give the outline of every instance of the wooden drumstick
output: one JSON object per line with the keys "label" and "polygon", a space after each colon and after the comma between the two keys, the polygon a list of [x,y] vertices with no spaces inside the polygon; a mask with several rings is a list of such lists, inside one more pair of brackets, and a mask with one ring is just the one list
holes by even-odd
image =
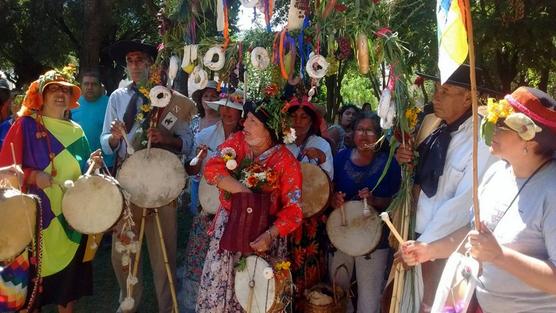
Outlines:
{"label": "wooden drumstick", "polygon": [[190,161],[189,165],[192,166],[196,166],[198,163],[202,154],[205,150],[206,149],[200,149],[200,150],[196,156]]}
{"label": "wooden drumstick", "polygon": [[88,169],[84,175],[87,176],[91,175],[92,171],[93,171],[95,166],[95,162],[91,160],[91,163]]}
{"label": "wooden drumstick", "polygon": [[371,212],[368,206],[367,198],[363,198],[364,207],[363,211],[363,215],[366,217],[370,216],[371,214]]}
{"label": "wooden drumstick", "polygon": [[124,130],[120,128],[121,133],[125,143],[126,143],[126,150],[127,154],[131,155],[135,152],[134,149],[130,143],[127,137],[127,135]]}
{"label": "wooden drumstick", "polygon": [[387,212],[383,212],[379,214],[382,220],[388,227],[400,244],[403,244],[404,240],[391,222],[389,218],[389,216]]}
{"label": "wooden drumstick", "polygon": [[347,226],[347,222],[346,217],[344,205],[343,204],[340,208],[341,218],[341,226]]}

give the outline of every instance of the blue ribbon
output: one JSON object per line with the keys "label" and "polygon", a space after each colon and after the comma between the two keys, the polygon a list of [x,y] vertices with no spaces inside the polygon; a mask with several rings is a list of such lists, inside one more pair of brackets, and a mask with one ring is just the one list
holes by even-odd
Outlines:
{"label": "blue ribbon", "polygon": [[[302,27],[297,39],[298,43],[298,55],[299,53],[301,59],[300,62],[300,75],[302,79],[304,77],[305,69],[305,65],[307,61],[310,50],[304,51],[304,30],[310,26],[310,21],[308,16],[306,15],[304,19]],[[309,44],[307,48],[311,48]]]}

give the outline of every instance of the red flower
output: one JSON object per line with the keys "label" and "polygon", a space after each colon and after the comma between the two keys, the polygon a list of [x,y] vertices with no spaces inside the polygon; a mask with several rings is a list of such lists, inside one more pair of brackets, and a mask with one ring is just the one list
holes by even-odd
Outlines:
{"label": "red flower", "polygon": [[279,88],[277,84],[274,83],[269,85],[264,88],[264,92],[265,96],[269,97],[273,97],[277,95],[279,91]]}
{"label": "red flower", "polygon": [[387,27],[384,27],[380,29],[375,33],[377,37],[381,38],[385,38],[386,37],[393,32],[392,31],[392,30]]}
{"label": "red flower", "polygon": [[303,264],[304,260],[304,256],[303,249],[299,247],[295,247],[293,250],[292,254],[293,258],[293,264],[295,267],[296,268],[301,268],[301,267]]}
{"label": "red flower", "polygon": [[257,179],[253,176],[249,176],[247,179],[247,181],[248,185],[252,186],[256,186],[257,182]]}
{"label": "red flower", "polygon": [[339,3],[334,6],[334,9],[339,12],[345,12],[347,10],[347,6],[344,4]]}
{"label": "red flower", "polygon": [[306,223],[306,229],[307,237],[312,239],[316,237],[317,230],[317,226],[316,221],[312,220],[308,223]]}
{"label": "red flower", "polygon": [[306,256],[309,257],[315,256],[317,253],[318,248],[318,244],[316,242],[312,242],[312,243],[308,245],[305,252],[306,252]]}
{"label": "red flower", "polygon": [[421,87],[422,86],[424,82],[424,78],[421,76],[417,76],[416,80],[415,78],[414,84],[418,86],[419,87]]}

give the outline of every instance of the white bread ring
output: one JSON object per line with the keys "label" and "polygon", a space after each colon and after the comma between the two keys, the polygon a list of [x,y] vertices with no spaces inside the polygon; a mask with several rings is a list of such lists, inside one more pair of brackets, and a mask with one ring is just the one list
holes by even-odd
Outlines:
{"label": "white bread ring", "polygon": [[170,102],[172,95],[171,91],[167,88],[163,86],[159,85],[152,87],[149,93],[149,98],[153,107],[160,107],[162,108],[167,106]]}
{"label": "white bread ring", "polygon": [[318,79],[323,78],[326,74],[329,65],[325,58],[321,55],[316,54],[311,56],[310,55],[309,59],[306,64],[306,70],[309,76],[312,78]]}
{"label": "white bread ring", "polygon": [[261,47],[257,47],[252,50],[251,55],[251,62],[256,69],[262,70],[266,69],[269,65],[270,64],[270,60],[268,52],[265,48]]}
{"label": "white bread ring", "polygon": [[190,86],[192,90],[196,90],[203,89],[207,86],[208,82],[208,73],[203,69],[199,66],[196,66],[192,73],[190,75],[188,81],[188,87]]}
{"label": "white bread ring", "polygon": [[[221,70],[224,66],[225,62],[225,53],[224,49],[220,46],[214,46],[208,50],[205,54],[203,60],[203,64],[212,71],[217,71]],[[218,56],[218,60],[215,62],[212,61],[215,54],[216,55]]]}
{"label": "white bread ring", "polygon": [[254,8],[257,4],[260,1],[256,0],[241,0],[241,3],[243,7],[248,8]]}

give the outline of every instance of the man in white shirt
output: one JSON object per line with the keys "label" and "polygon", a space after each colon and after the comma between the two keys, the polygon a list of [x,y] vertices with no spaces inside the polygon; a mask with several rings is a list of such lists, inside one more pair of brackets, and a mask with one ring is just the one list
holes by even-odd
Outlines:
{"label": "man in white shirt", "polygon": [[[139,91],[137,85],[147,80],[149,76],[149,70],[156,56],[157,52],[155,47],[134,41],[120,41],[111,46],[110,51],[111,56],[117,63],[126,67],[127,74],[132,83],[113,92],[109,98],[101,138],[101,145],[105,154],[116,154],[120,162],[125,158],[127,148],[122,136],[127,136],[128,141],[138,150],[145,147],[144,138],[149,136],[153,145],[179,154],[189,155],[191,151],[193,138],[188,121],[177,120],[168,131],[157,128],[147,128],[145,137],[142,133],[142,121],[139,117],[143,115],[142,105],[148,101]],[[154,215],[148,215],[145,220],[145,234],[157,297],[159,312],[172,312],[173,306],[170,289],[170,282],[166,272],[163,255]],[[174,287],[176,283],[177,215],[175,201],[159,209],[158,213],[162,226],[162,232]],[[124,239],[114,235],[112,247],[112,263],[120,288],[120,304],[124,299],[126,292],[126,278],[132,266],[124,266],[122,260],[122,253],[116,250],[116,241]],[[120,307],[117,312],[136,312],[140,302],[143,288],[142,275],[142,267],[140,263],[137,277],[138,281],[133,287],[134,304],[132,308]],[[131,209],[137,230],[141,221],[142,209],[132,205]]]}
{"label": "man in white shirt", "polygon": [[[471,95],[469,79],[469,66],[463,64],[448,80],[445,84],[441,85],[437,77],[420,74],[418,75],[437,81],[432,103],[435,115],[443,121],[439,128],[426,138],[416,149],[419,155],[419,163],[416,168],[415,182],[421,187],[417,203],[415,232],[417,241],[429,243],[442,238],[462,227],[469,222],[469,209],[472,204],[472,141]],[[420,312],[427,312],[432,305],[437,286],[445,264],[445,259],[423,263],[421,267],[424,291]],[[490,155],[488,147],[479,140],[478,157],[478,171],[480,177],[489,165],[493,163],[495,159]],[[415,151],[410,146],[401,146],[396,153],[396,159],[401,164],[413,162]],[[480,88],[486,92],[490,90]]]}

